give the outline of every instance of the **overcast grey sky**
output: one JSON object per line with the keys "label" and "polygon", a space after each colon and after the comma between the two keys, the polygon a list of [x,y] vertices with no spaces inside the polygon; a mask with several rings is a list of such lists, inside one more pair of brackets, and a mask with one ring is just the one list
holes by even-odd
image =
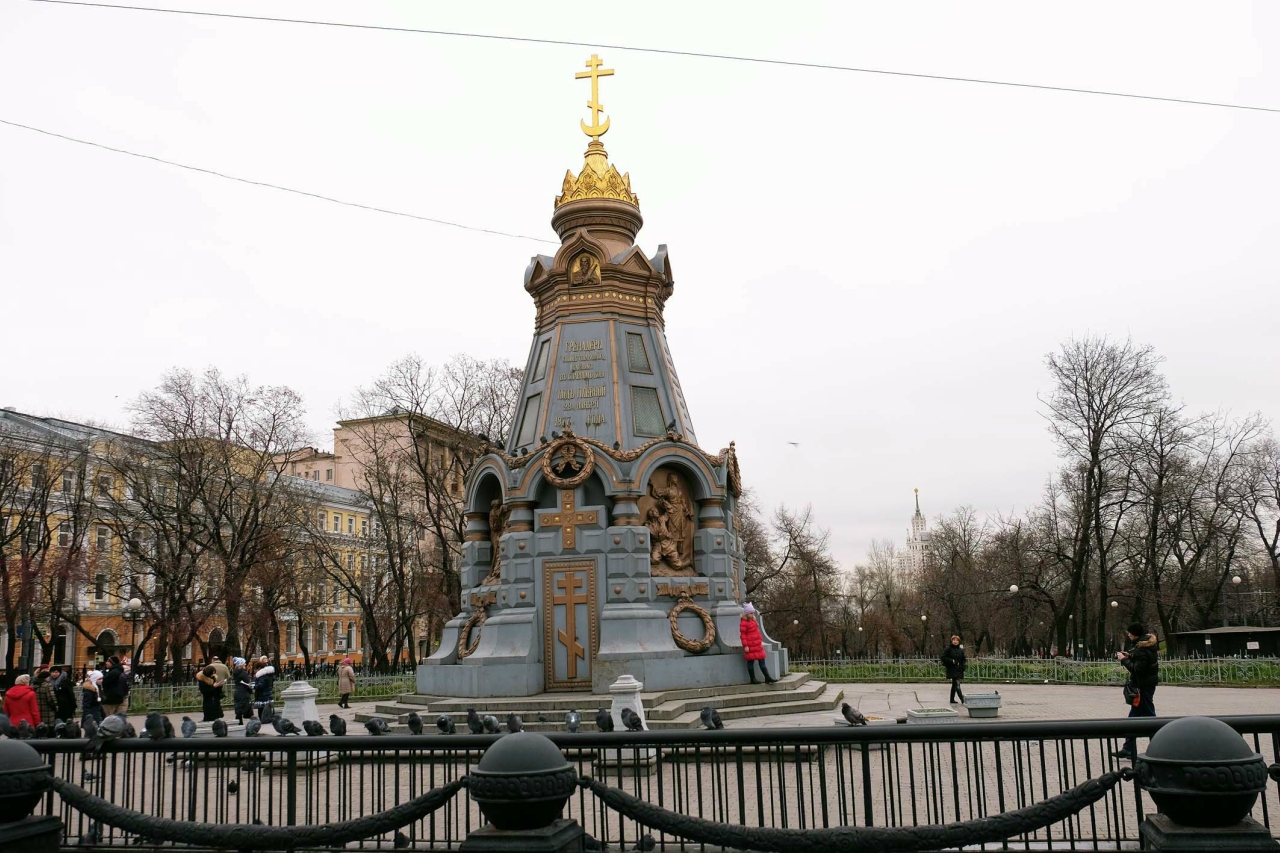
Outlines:
{"label": "overcast grey sky", "polygon": [[[903,538],[916,485],[929,517],[966,503],[985,513],[1025,510],[1057,463],[1035,396],[1048,386],[1042,357],[1070,334],[1128,335],[1158,348],[1174,393],[1192,409],[1256,410],[1280,420],[1280,114],[943,81],[803,69],[598,49],[615,76],[602,82],[611,160],[630,175],[645,219],[640,245],[669,244],[677,289],[667,308],[668,337],[701,442],[712,452],[736,438],[745,478],[766,506],[812,502],[846,567],[877,537]],[[520,280],[530,255],[551,247],[379,214],[201,175],[0,125],[0,406],[124,424],[123,405],[173,366],[210,366],[302,392],[319,442],[327,444],[336,403],[409,351],[439,363],[458,351],[525,362],[534,310]],[[592,49],[0,1],[0,118],[219,171],[387,208],[554,240],[548,218],[566,168],[581,168],[586,85],[573,79]],[[1280,6],[1273,2],[1155,2],[601,3],[253,2],[171,0],[153,5],[747,55],[1280,107]]]}

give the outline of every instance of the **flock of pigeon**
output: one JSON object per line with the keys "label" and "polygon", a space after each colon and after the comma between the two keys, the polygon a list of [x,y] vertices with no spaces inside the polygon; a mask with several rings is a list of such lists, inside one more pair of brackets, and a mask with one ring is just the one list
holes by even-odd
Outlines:
{"label": "flock of pigeon", "polygon": [[[44,738],[89,739],[91,750],[100,751],[110,741],[139,737],[138,733],[123,713],[109,716],[99,723],[92,717],[85,717],[79,725],[72,721],[58,721],[53,727],[43,723],[33,728],[25,719],[14,727],[7,715],[0,713],[0,735],[16,739],[40,739]],[[245,737],[259,737],[264,724],[269,724],[278,735],[343,736],[347,734],[347,721],[336,714],[330,714],[328,729],[318,721],[304,720],[301,727],[285,717],[271,713],[268,706],[263,719],[249,719],[245,725]],[[146,715],[142,736],[156,741],[176,737],[174,726],[167,717],[155,710]],[[475,708],[467,708],[466,724],[471,734],[498,734],[504,731],[503,724],[495,715],[479,715]],[[709,706],[700,711],[700,721],[707,730],[724,729],[724,724],[717,710]],[[643,718],[630,708],[623,708],[620,715],[626,731],[644,731]],[[370,735],[381,736],[391,734],[391,726],[383,718],[373,717],[363,724]],[[612,733],[615,729],[613,717],[608,708],[600,707],[595,716],[597,730]],[[572,709],[564,717],[565,729],[570,733],[580,732],[583,715]],[[436,718],[436,727],[442,735],[456,734],[456,724],[448,714],[442,714]],[[412,735],[423,735],[424,722],[418,713],[409,712],[406,725]],[[511,713],[506,716],[505,732],[514,733],[524,730],[524,722],[518,714]],[[842,712],[851,725],[866,725],[865,717],[845,703]],[[182,738],[193,738],[198,725],[189,717],[183,716],[180,727]],[[211,733],[218,738],[228,737],[228,725],[220,719],[212,722]],[[550,722],[545,714],[538,713],[538,723]]]}

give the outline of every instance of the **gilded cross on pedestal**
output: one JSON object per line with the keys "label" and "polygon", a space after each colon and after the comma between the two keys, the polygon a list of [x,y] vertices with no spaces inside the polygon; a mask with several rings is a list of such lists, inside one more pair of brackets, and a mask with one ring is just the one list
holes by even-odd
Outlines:
{"label": "gilded cross on pedestal", "polygon": [[610,119],[606,117],[603,123],[600,123],[600,114],[604,108],[600,102],[598,86],[600,77],[611,76],[615,73],[613,69],[602,69],[603,62],[599,59],[598,55],[593,54],[586,64],[588,72],[579,72],[575,75],[576,79],[591,79],[591,99],[586,103],[592,114],[592,124],[588,125],[584,120],[580,122],[583,132],[594,140],[598,140],[609,129]]}
{"label": "gilded cross on pedestal", "polygon": [[571,489],[561,490],[561,507],[559,511],[549,510],[538,511],[538,528],[560,527],[562,532],[562,546],[566,549],[576,548],[576,526],[599,523],[598,510],[577,511],[575,504],[575,492]]}
{"label": "gilded cross on pedestal", "polygon": [[565,605],[564,616],[565,628],[557,631],[558,640],[566,648],[566,678],[574,680],[577,676],[577,661],[585,658],[585,647],[577,640],[576,605],[589,603],[589,599],[585,591],[578,594],[578,589],[584,586],[584,581],[573,571],[562,574],[556,581],[556,588],[564,593],[553,596],[553,605]]}

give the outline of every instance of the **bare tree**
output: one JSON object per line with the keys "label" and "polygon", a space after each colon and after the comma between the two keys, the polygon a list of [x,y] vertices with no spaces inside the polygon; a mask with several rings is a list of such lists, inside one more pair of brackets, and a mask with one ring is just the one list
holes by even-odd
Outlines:
{"label": "bare tree", "polygon": [[[1167,398],[1166,382],[1158,369],[1161,360],[1150,346],[1139,347],[1127,340],[1121,344],[1096,335],[1066,341],[1060,352],[1047,355],[1046,364],[1054,381],[1054,388],[1041,401],[1047,409],[1046,416],[1062,455],[1080,472],[1083,516],[1091,536],[1076,539],[1071,556],[1072,575],[1066,603],[1055,626],[1058,646],[1065,647],[1067,628],[1065,615],[1074,610],[1076,596],[1083,586],[1085,573],[1092,563],[1097,581],[1098,609],[1105,607],[1113,567],[1113,550],[1124,513],[1131,506],[1129,468],[1121,462],[1126,440]],[[1098,649],[1105,645],[1105,630],[1100,620],[1095,640]]]}

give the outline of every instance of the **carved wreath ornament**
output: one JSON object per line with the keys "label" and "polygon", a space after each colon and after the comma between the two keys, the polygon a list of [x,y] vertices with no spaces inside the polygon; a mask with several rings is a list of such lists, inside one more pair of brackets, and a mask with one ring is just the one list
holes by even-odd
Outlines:
{"label": "carved wreath ornament", "polygon": [[589,445],[566,428],[566,433],[549,444],[542,461],[542,471],[545,478],[552,486],[562,489],[574,488],[583,483],[590,477],[594,469],[594,453]]}
{"label": "carved wreath ornament", "polygon": [[[460,630],[458,644],[458,660],[465,659],[475,652],[478,647],[481,637],[481,630],[483,625],[487,620],[487,611],[484,604],[479,604],[474,608],[473,612]],[[474,633],[474,641],[470,640]]]}
{"label": "carved wreath ornament", "polygon": [[[691,653],[700,654],[709,650],[714,643],[716,636],[715,625],[708,611],[694,602],[687,587],[680,590],[680,599],[669,613],[669,622],[673,639],[679,647]],[[680,614],[687,610],[691,611],[700,618],[704,626],[704,636],[700,639],[691,639],[680,632],[678,621]]]}

